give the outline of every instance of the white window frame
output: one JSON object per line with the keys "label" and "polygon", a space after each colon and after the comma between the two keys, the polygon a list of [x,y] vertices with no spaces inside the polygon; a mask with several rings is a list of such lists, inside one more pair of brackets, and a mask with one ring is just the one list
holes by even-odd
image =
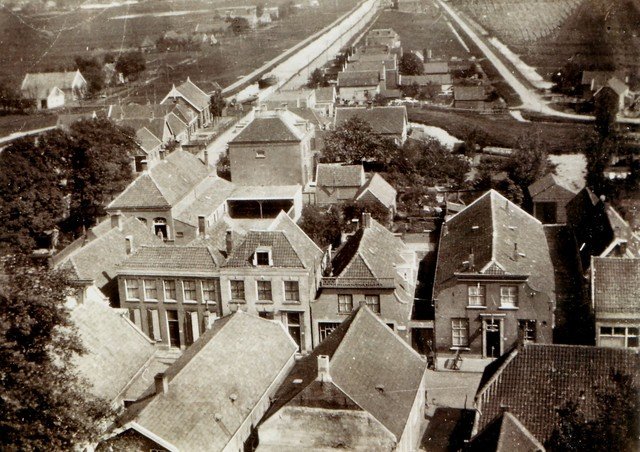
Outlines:
{"label": "white window frame", "polygon": [[468,284],[467,289],[468,307],[486,307],[486,286],[482,284],[478,283],[476,284]]}
{"label": "white window frame", "polygon": [[[300,303],[300,285],[298,280],[285,280],[284,282],[283,280],[283,285],[284,301],[287,303]],[[287,284],[295,284],[296,288],[295,292],[296,294],[296,298],[294,299],[289,299],[287,296],[288,293],[292,293],[294,291],[290,290],[287,290]]]}
{"label": "white window frame", "polygon": [[[521,330],[523,334],[522,335],[522,341],[525,343],[535,343],[537,340],[537,321],[528,319],[519,319],[518,324],[519,330]],[[531,332],[533,333],[533,338],[530,338],[530,335],[527,334]],[[523,327],[521,328],[521,324]]]}
{"label": "white window frame", "polygon": [[[143,290],[144,300],[147,301],[158,301],[158,289],[157,280],[152,278],[142,279],[143,285]],[[156,286],[152,289],[155,290],[155,298],[153,297],[148,297],[147,294],[147,282],[152,282]]]}
{"label": "white window frame", "polygon": [[[338,313],[344,314],[348,314],[352,312],[353,310],[353,295],[351,294],[338,294]],[[348,310],[344,309],[341,307],[347,303],[341,303],[341,297],[348,297],[349,301],[349,305],[348,303],[349,308]]]}
{"label": "white window frame", "polygon": [[[183,298],[183,302],[188,303],[197,303],[197,285],[196,281],[192,280],[183,280],[182,282]],[[189,291],[193,290],[194,296],[193,298],[188,298],[187,295],[187,291],[186,284],[193,284],[193,289],[189,289]]]}
{"label": "white window frame", "polygon": [[[175,280],[163,280],[163,288],[164,300],[170,302],[176,302],[177,300],[177,281]],[[171,289],[167,289],[167,283],[173,283],[173,288]],[[174,295],[173,297],[168,296],[168,291],[172,291],[171,290],[173,291]]]}
{"label": "white window frame", "polygon": [[513,309],[518,308],[518,285],[500,285],[500,307],[505,308],[509,308]]}
{"label": "white window frame", "polygon": [[[273,285],[271,280],[260,280],[256,281],[256,300],[259,302],[272,302],[273,300]],[[270,298],[260,298],[260,285],[267,283],[268,283]]]}
{"label": "white window frame", "polygon": [[370,295],[365,295],[365,305],[368,306],[371,311],[377,314],[381,314],[381,302],[380,295],[378,294],[368,294]]}
{"label": "white window frame", "polygon": [[[125,281],[125,292],[126,300],[132,300],[139,301],[140,299],[140,287],[139,280],[136,278],[125,278],[124,283]],[[131,289],[135,289],[137,292],[138,297],[134,297],[130,296],[129,291]],[[135,281],[135,287],[130,287],[129,283],[131,282],[129,281]]]}
{"label": "white window frame", "polygon": [[[200,286],[201,286],[202,298],[203,302],[213,304],[217,304],[219,300],[218,299],[218,294],[215,280],[202,280]],[[213,292],[213,298],[207,298],[205,294],[205,293],[209,292]],[[205,289],[205,284],[211,284],[212,288]]]}
{"label": "white window frame", "polygon": [[465,318],[451,318],[451,335],[452,347],[457,348],[468,348],[469,344],[469,319]]}
{"label": "white window frame", "polygon": [[[617,325],[600,325],[599,328],[598,333],[600,337],[611,338],[624,338],[624,344],[625,348],[636,348],[640,347],[640,327],[632,325],[625,326]],[[629,338],[634,338],[638,341],[638,345],[634,347],[629,346]],[[611,333],[604,333],[601,331],[605,328],[609,328],[611,331]],[[630,333],[630,329],[634,329],[638,332],[635,334]],[[616,329],[622,329],[624,332],[616,332]]]}
{"label": "white window frame", "polygon": [[[230,280],[229,283],[229,288],[231,295],[231,299],[234,301],[246,301],[246,292],[245,281],[243,280]],[[242,298],[234,296],[234,291],[233,287],[235,284],[239,284],[242,289]]]}
{"label": "white window frame", "polygon": [[[318,334],[319,342],[321,342],[325,340],[327,336],[331,334],[335,329],[339,327],[340,323],[338,322],[319,322],[318,325]],[[333,327],[329,327],[325,325],[333,325]],[[326,331],[329,330],[331,331]]]}

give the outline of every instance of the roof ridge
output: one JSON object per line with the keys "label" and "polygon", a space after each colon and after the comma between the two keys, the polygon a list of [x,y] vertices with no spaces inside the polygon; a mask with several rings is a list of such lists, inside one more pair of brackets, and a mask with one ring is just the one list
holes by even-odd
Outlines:
{"label": "roof ridge", "polygon": [[[305,269],[307,268],[306,264],[301,257],[300,254],[296,248],[291,242],[285,231],[273,231],[276,232],[280,232],[282,235],[286,240],[289,245],[294,252],[299,261]],[[265,231],[268,232],[270,231]]]}
{"label": "roof ridge", "polygon": [[[540,450],[545,450],[544,446],[540,443],[524,424],[522,424],[518,418],[514,415],[508,411],[505,411],[504,416],[508,416],[509,420],[516,424],[516,425],[527,438]],[[497,450],[501,450],[500,447],[502,436],[500,433],[499,437]],[[501,426],[501,432],[504,427],[504,419]]]}
{"label": "roof ridge", "polygon": [[491,376],[483,386],[478,388],[475,398],[477,399],[482,396],[495,381],[502,373],[506,367],[517,355],[519,351],[519,347],[514,347],[503,363],[495,369]]}

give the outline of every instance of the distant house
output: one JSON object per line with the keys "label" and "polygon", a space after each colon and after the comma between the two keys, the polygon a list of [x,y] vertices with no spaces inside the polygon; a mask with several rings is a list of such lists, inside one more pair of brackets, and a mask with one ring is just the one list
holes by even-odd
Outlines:
{"label": "distant house", "polygon": [[397,0],[397,9],[402,12],[409,13],[420,13],[424,11],[424,6],[422,0]]}
{"label": "distant house", "polygon": [[396,202],[397,192],[394,187],[389,184],[380,174],[374,173],[361,188],[360,188],[355,196],[355,200],[376,203],[388,211],[390,219],[392,218],[396,211]]}
{"label": "distant house", "polygon": [[454,100],[454,107],[456,108],[476,110],[483,110],[488,108],[488,104],[486,102],[487,97],[484,85],[480,85],[476,86],[453,86]]}
{"label": "distant house", "polygon": [[614,94],[618,100],[618,110],[623,111],[627,104],[630,93],[629,87],[627,84],[616,77],[611,77],[613,78],[608,79],[605,85],[598,89],[594,94],[594,98],[596,99],[607,91],[608,91]]}
{"label": "distant house", "polygon": [[319,283],[323,253],[307,235],[282,211],[267,230],[250,230],[239,243],[229,244],[230,251],[226,262],[221,269],[221,285],[222,307],[224,313],[240,310],[273,320],[278,320],[285,326],[303,354],[312,349],[311,305],[317,291]]}
{"label": "distant house", "polygon": [[435,343],[438,351],[443,355],[459,353],[497,358],[518,341],[551,343],[557,290],[552,258],[544,228],[539,221],[492,189],[445,222],[442,226],[433,293],[433,302],[435,306]]}
{"label": "distant house", "polygon": [[316,95],[315,90],[301,89],[299,90],[276,91],[269,96],[265,103],[268,109],[273,110],[277,108],[316,108]]}
{"label": "distant house", "polygon": [[162,152],[162,148],[163,142],[150,131],[146,126],[137,130],[135,140],[142,152],[138,155],[135,156],[135,168],[136,172],[141,172],[148,168],[149,162],[156,162],[160,160]]}
{"label": "distant house", "polygon": [[315,93],[316,101],[315,109],[321,112],[324,116],[329,117],[333,117],[336,100],[337,96],[335,87],[331,86],[329,87],[324,87],[315,89]]}
{"label": "distant house", "polygon": [[364,169],[362,165],[345,165],[338,163],[318,163],[316,171],[316,204],[323,206],[340,203],[354,199],[361,187],[366,181]]}
{"label": "distant house", "polygon": [[258,427],[259,451],[304,450],[329,450],[412,451],[417,449],[424,423],[426,362],[394,333],[369,308],[361,307],[354,312],[309,355],[298,361],[276,394],[273,404]]}
{"label": "distant house", "polygon": [[108,86],[113,86],[120,85],[125,83],[125,79],[122,72],[117,71],[115,67],[115,63],[107,63],[103,65],[104,83]]}
{"label": "distant house", "polygon": [[245,5],[247,6],[229,6],[221,8],[217,8],[217,12],[219,13],[221,17],[225,19],[242,18],[246,20],[251,28],[255,28],[258,23],[257,6]]}
{"label": "distant house", "polygon": [[351,118],[358,118],[366,122],[372,127],[373,131],[381,136],[392,140],[399,144],[403,144],[407,140],[409,125],[407,111],[405,106],[389,106],[377,107],[341,107],[336,109],[336,114],[334,123],[335,127],[339,127]]}
{"label": "distant house", "polygon": [[627,348],[638,349],[640,345],[640,258],[629,259],[621,258],[609,258],[593,257],[591,267],[591,289],[596,331],[596,345],[604,347]]}
{"label": "distant house", "polygon": [[314,129],[312,125],[292,112],[284,110],[268,111],[265,107],[255,112],[254,116],[247,125],[240,129],[235,137],[228,143],[231,178],[236,185],[265,186],[284,186],[297,185],[306,186],[312,178],[312,139],[314,135]]}
{"label": "distant house", "polygon": [[339,98],[344,102],[363,103],[372,101],[385,85],[385,79],[379,70],[368,71],[344,71],[339,73],[337,83],[339,94]]}
{"label": "distant house", "polygon": [[241,312],[219,319],[173,364],[155,377],[155,382],[139,400],[131,405],[116,421],[115,427],[99,445],[99,449],[110,450],[146,450],[193,451],[197,450],[220,451],[242,450],[257,424],[269,407],[276,391],[294,364],[296,345],[281,324]]}
{"label": "distant house", "polygon": [[140,44],[140,49],[143,51],[148,52],[155,48],[156,47],[156,43],[153,38],[147,35],[143,39]]}
{"label": "distant house", "polygon": [[178,105],[182,105],[188,108],[196,115],[197,119],[196,127],[199,129],[208,125],[212,119],[209,106],[210,102],[210,96],[202,90],[188,78],[185,82],[178,86],[174,86],[161,102],[161,104],[169,104],[170,101]]}
{"label": "distant house", "polygon": [[86,81],[79,70],[71,72],[29,73],[25,75],[20,88],[23,98],[35,101],[36,109],[51,109],[67,105],[71,105],[86,95],[88,87]]}
{"label": "distant house", "polygon": [[432,60],[423,63],[423,75],[450,74],[450,69],[448,61],[438,61]]}
{"label": "distant house", "polygon": [[[125,105],[110,105],[108,113],[108,117],[118,124],[131,128],[137,132],[144,127],[165,145],[173,140],[179,143],[187,143],[193,133],[197,130],[198,114],[181,103],[170,104],[172,103],[141,105],[136,103]],[[154,159],[148,158],[148,164],[152,163]],[[162,150],[159,156],[162,157]]]}
{"label": "distant house", "polygon": [[447,73],[448,74],[438,74],[422,75],[410,76],[400,75],[400,86],[405,87],[416,85],[420,87],[423,87],[431,85],[437,86],[441,92],[449,90],[453,84],[451,75]]}
{"label": "distant house", "polygon": [[417,262],[415,253],[397,237],[368,214],[363,214],[358,230],[339,248],[325,271],[317,298],[312,305],[312,314],[314,334],[314,341],[316,345],[323,340],[360,305],[365,304],[386,324],[407,342],[411,343],[410,319],[413,308],[413,299],[417,276]]}
{"label": "distant house", "polygon": [[[532,344],[528,343],[510,351],[485,368],[475,399],[475,420],[471,445],[484,437],[485,441],[491,437],[486,430],[493,429],[494,434],[497,429],[496,423],[503,417],[502,424],[516,420],[515,425],[508,427],[512,434],[503,436],[507,444],[513,444],[514,436],[522,439],[515,450],[540,451],[539,445],[546,445],[558,428],[558,410],[570,403],[577,403],[586,422],[592,421],[602,413],[603,406],[599,401],[598,395],[607,390],[614,389],[613,373],[631,376],[633,384],[638,385],[637,371],[640,366],[640,355],[631,351],[597,347]],[[493,451],[514,449],[494,449],[487,443],[484,448],[476,447],[471,450]]]}
{"label": "distant house", "polygon": [[397,47],[401,45],[400,37],[397,32],[390,28],[386,29],[373,29],[368,32],[365,38],[365,46],[372,46],[383,45],[388,47],[389,49]]}
{"label": "distant house", "polygon": [[140,248],[118,267],[117,272],[121,306],[129,311],[130,317],[137,327],[155,341],[169,347],[184,349],[198,339],[210,322],[221,315],[219,267],[223,264],[224,258],[218,251],[202,246],[155,246]]}
{"label": "distant house", "polygon": [[536,181],[528,187],[529,193],[533,202],[533,215],[545,224],[563,224],[567,223],[566,206],[575,196],[576,192],[559,178],[550,172],[542,178]]}

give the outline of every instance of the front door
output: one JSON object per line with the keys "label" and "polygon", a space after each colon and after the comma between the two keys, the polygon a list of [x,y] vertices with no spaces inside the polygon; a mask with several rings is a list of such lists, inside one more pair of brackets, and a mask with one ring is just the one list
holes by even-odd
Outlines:
{"label": "front door", "polygon": [[484,342],[485,348],[484,353],[485,357],[496,358],[500,356],[502,351],[501,348],[501,322],[497,319],[484,319]]}
{"label": "front door", "polygon": [[169,339],[169,343],[171,347],[180,348],[180,328],[178,318],[178,312],[175,310],[166,310],[167,318]]}

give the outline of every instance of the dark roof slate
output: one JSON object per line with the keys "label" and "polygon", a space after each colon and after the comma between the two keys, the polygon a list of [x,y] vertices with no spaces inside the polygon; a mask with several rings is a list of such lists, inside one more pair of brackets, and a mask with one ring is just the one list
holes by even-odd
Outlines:
{"label": "dark roof slate", "polygon": [[211,272],[216,271],[223,261],[222,256],[217,252],[204,246],[144,246],[135,253],[119,266],[119,272],[136,271],[176,271]]}
{"label": "dark roof slate", "polygon": [[316,183],[318,186],[329,187],[359,187],[363,184],[365,179],[363,165],[345,165],[338,163],[318,163],[317,168]]}
{"label": "dark roof slate", "polygon": [[369,123],[375,133],[391,135],[401,135],[405,129],[408,120],[407,111],[405,106],[385,106],[381,107],[362,108],[358,107],[345,107],[337,108],[335,112],[335,126],[338,127],[351,118],[356,117]]}
{"label": "dark roof slate", "polygon": [[594,257],[592,263],[592,279],[593,301],[596,317],[600,314],[628,314],[635,317],[640,316],[640,258],[633,259],[621,258],[606,258]]}

